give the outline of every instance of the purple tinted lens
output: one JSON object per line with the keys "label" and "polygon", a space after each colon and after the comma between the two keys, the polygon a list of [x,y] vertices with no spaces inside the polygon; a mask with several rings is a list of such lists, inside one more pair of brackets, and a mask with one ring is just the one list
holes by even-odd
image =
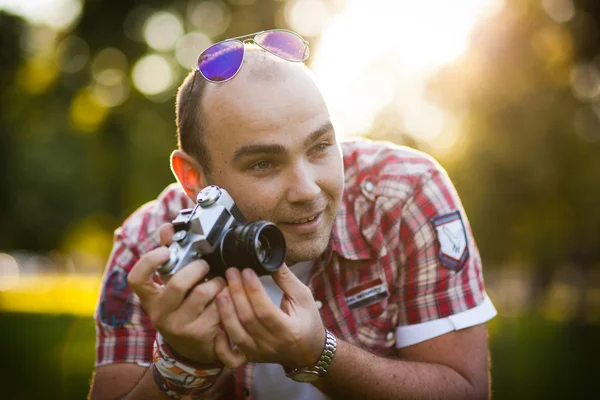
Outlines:
{"label": "purple tinted lens", "polygon": [[211,81],[218,82],[229,80],[239,71],[244,57],[244,46],[240,41],[234,40],[214,44],[201,53],[198,59],[198,68],[205,78]]}
{"label": "purple tinted lens", "polygon": [[256,43],[266,50],[280,57],[289,61],[305,61],[308,57],[308,46],[302,38],[292,32],[279,30],[272,30],[260,34],[254,38]]}

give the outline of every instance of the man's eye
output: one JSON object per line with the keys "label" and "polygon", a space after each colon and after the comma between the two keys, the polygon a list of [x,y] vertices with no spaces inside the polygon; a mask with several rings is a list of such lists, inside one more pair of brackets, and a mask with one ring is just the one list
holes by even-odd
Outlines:
{"label": "man's eye", "polygon": [[331,145],[331,144],[327,142],[324,142],[319,144],[314,148],[314,152],[318,153],[327,151]]}
{"label": "man's eye", "polygon": [[267,161],[261,161],[254,164],[250,167],[253,170],[266,170],[272,167],[273,166],[271,162]]}

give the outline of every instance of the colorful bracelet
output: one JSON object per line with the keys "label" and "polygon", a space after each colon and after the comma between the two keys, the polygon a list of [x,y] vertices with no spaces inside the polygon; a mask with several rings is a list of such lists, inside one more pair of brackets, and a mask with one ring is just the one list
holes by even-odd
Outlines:
{"label": "colorful bracelet", "polygon": [[202,395],[206,393],[216,380],[221,372],[223,368],[212,368],[206,369],[199,366],[195,366],[181,361],[181,357],[177,357],[165,342],[160,333],[157,333],[154,344],[153,355],[153,362],[152,371],[155,382],[161,391],[165,393],[170,397],[177,399],[202,399]]}

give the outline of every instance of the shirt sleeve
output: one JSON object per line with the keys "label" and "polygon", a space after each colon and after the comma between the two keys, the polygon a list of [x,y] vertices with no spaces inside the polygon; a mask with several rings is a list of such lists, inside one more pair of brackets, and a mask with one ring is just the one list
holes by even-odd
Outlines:
{"label": "shirt sleeve", "polygon": [[139,253],[135,247],[127,244],[127,240],[118,230],[115,236],[114,246],[103,277],[99,300],[94,317],[96,326],[96,366],[118,363],[136,363],[142,366],[149,366],[152,362],[152,348],[155,336],[155,331],[152,326],[147,315],[142,308],[138,298],[127,283],[127,275],[139,258]]}
{"label": "shirt sleeve", "polygon": [[429,175],[422,180],[402,209],[400,230],[401,250],[400,256],[404,266],[400,282],[403,307],[400,307],[396,339],[397,348],[417,343],[445,333],[485,322],[497,314],[485,292],[479,253],[470,226],[455,188],[444,170],[438,165]]}

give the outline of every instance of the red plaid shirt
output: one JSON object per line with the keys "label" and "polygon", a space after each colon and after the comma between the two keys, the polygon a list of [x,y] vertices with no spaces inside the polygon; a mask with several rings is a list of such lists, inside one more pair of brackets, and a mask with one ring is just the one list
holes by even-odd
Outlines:
{"label": "red plaid shirt", "polygon": [[[404,147],[366,141],[342,142],[345,172],[345,190],[327,251],[315,262],[309,283],[325,324],[337,337],[383,356],[396,355],[396,328],[445,318],[473,308],[483,303],[485,296],[479,253],[458,196],[448,176],[439,164],[423,153]],[[150,365],[155,332],[137,297],[126,284],[126,276],[141,255],[159,246],[158,228],[175,218],[180,209],[192,207],[194,203],[174,184],[166,188],[157,199],[143,206],[131,215],[116,232],[114,247],[104,276],[101,296],[95,316],[97,327],[97,366],[125,362]],[[435,222],[437,218],[453,215],[460,219],[465,233],[466,245],[461,257],[446,263]],[[348,297],[371,285],[367,282],[380,282],[388,288],[381,299],[358,307],[349,307]],[[252,397],[252,363],[237,369],[231,378],[235,381],[235,398]]]}

